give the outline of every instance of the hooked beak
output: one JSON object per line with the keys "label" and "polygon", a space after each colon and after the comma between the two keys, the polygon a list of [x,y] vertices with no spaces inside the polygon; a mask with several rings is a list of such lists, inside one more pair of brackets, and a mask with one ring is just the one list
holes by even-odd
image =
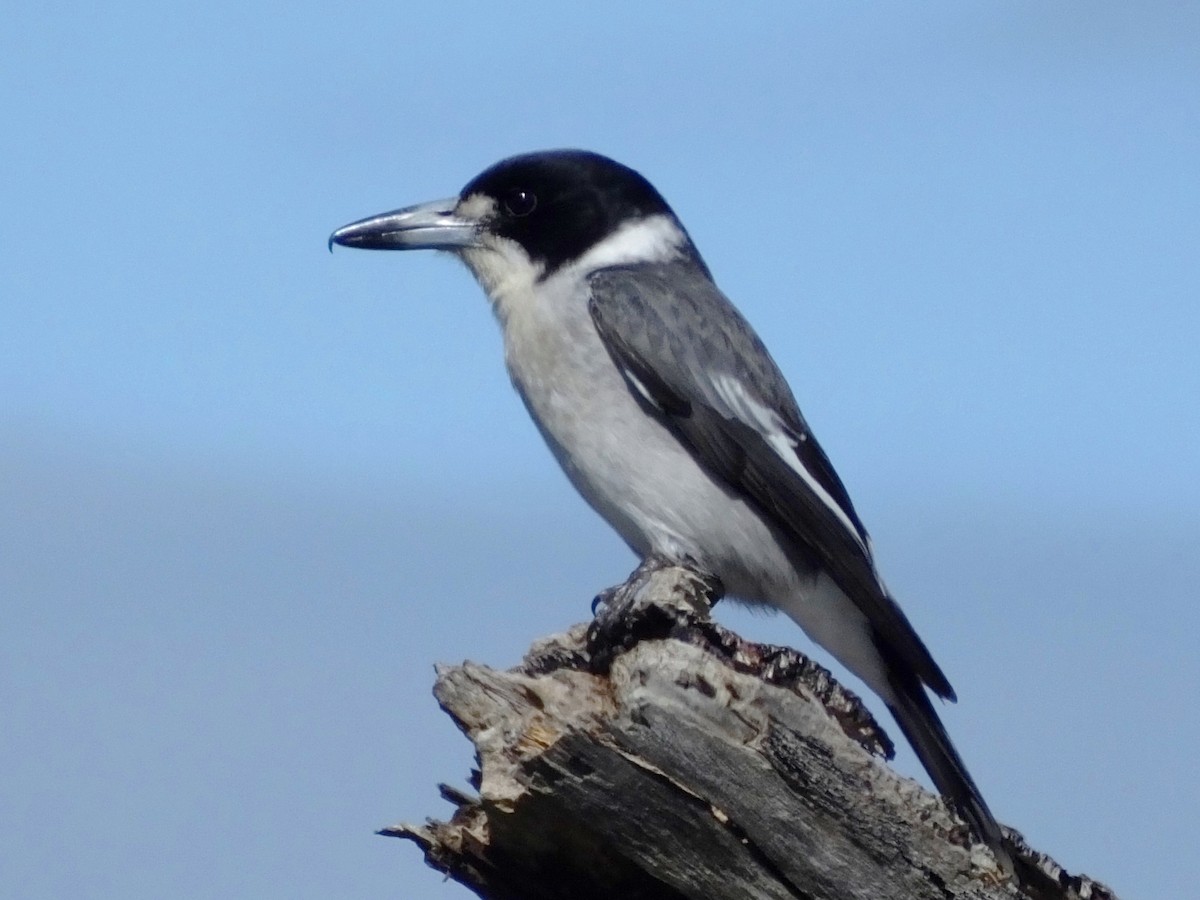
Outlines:
{"label": "hooked beak", "polygon": [[443,200],[429,202],[362,219],[337,229],[329,238],[329,250],[334,244],[365,249],[403,250],[416,249],[454,250],[477,245],[478,231],[476,224],[456,215],[454,210],[458,202],[457,197]]}

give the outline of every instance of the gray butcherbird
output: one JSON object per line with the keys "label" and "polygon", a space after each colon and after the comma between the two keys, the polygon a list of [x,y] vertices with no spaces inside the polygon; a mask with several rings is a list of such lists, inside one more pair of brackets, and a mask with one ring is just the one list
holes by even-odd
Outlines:
{"label": "gray butcherbird", "polygon": [[637,172],[595,153],[566,150],[518,155],[492,166],[467,184],[457,197],[366,218],[335,231],[329,242],[366,249],[438,249],[458,255],[483,287],[502,326],[508,371],[531,416],[573,485],[642,558],[684,561],[718,577],[732,598],[782,610],[883,699],[930,775],[1008,872],[1013,866],[997,823],[944,729],[925,689],[952,701],[955,692],[875,570],[870,540],[840,480],[800,412],[787,383],[758,336],[716,285],[688,233],[656,189]]}

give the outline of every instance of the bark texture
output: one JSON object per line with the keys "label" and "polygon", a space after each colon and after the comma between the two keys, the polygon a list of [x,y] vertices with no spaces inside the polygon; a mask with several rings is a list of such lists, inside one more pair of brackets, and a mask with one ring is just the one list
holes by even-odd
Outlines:
{"label": "bark texture", "polygon": [[391,827],[381,832],[417,842],[430,865],[490,900],[588,900],[592,898],[774,900],[944,900],[1031,897],[1037,900],[1110,900],[1115,894],[1087,877],[1072,876],[1009,831],[1019,878],[1004,877],[987,847],[973,844],[966,826],[936,796],[888,768],[892,743],[856,697],[836,683],[828,672],[794,650],[745,642],[707,617],[713,586],[686,569],[667,568],[637,573],[599,622],[536,642],[520,666],[505,672],[474,664],[438,668],[434,695],[476,747],[479,769],[472,774],[473,794],[443,786],[442,795],[457,807],[449,821]]}

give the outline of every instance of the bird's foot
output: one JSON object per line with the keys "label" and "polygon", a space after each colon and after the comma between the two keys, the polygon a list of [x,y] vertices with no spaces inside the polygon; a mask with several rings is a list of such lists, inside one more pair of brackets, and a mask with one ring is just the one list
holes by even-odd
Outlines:
{"label": "bird's foot", "polygon": [[643,560],[624,583],[600,592],[592,603],[594,619],[588,630],[587,643],[594,671],[606,671],[614,657],[643,639],[664,637],[682,620],[706,619],[712,606],[723,596],[724,588],[719,578],[703,571],[690,559],[674,560],[651,555]]}

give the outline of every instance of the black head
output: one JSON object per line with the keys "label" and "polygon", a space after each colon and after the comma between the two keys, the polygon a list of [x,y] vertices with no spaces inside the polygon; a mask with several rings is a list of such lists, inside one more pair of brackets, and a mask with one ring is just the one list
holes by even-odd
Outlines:
{"label": "black head", "polygon": [[460,193],[460,203],[468,205],[473,197],[493,202],[482,223],[490,232],[519,243],[533,261],[543,265],[547,274],[575,259],[626,223],[662,214],[678,224],[673,213],[658,191],[639,173],[602,155],[582,150],[554,150],[518,155],[497,163],[470,181]]}
{"label": "black head", "polygon": [[[708,273],[688,235],[658,191],[636,171],[598,154],[577,150],[554,150],[517,155],[492,166],[468,183],[458,197],[419,204],[359,220],[335,231],[329,242],[352,247],[395,250],[424,249],[446,250],[458,254],[487,288],[515,267],[534,266],[537,278],[546,278],[599,245],[624,226],[646,223],[650,227],[609,249],[605,265],[686,257]],[[523,252],[516,257],[505,251],[514,244]]]}

